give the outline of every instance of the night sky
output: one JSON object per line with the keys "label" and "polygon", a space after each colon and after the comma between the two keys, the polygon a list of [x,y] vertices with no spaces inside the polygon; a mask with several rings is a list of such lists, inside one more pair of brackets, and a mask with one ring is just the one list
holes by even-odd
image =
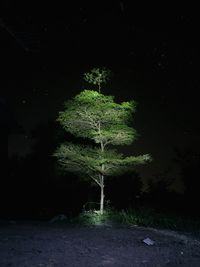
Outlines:
{"label": "night sky", "polygon": [[[155,160],[141,171],[145,179],[159,173],[167,172],[169,176],[178,177],[178,169],[173,161],[175,146],[181,150],[190,149],[198,152],[200,148],[199,105],[199,71],[198,56],[199,52],[198,37],[198,14],[190,8],[168,11],[163,7],[152,12],[147,8],[138,9],[125,1],[116,1],[108,3],[101,1],[88,2],[69,4],[64,7],[48,3],[47,7],[29,3],[23,5],[13,1],[4,1],[0,22],[1,50],[3,59],[3,94],[1,98],[1,120],[7,119],[7,124],[9,128],[8,147],[9,158],[14,154],[25,157],[32,152],[32,146],[36,140],[32,136],[32,131],[40,124],[56,119],[58,111],[62,110],[64,101],[79,93],[83,89],[89,87],[83,82],[82,75],[94,67],[106,66],[114,72],[110,83],[103,89],[103,93],[115,95],[116,101],[137,100],[138,106],[134,121],[134,127],[141,136],[137,141],[125,151],[135,154],[150,153]],[[183,189],[177,180],[174,185],[178,191]]]}

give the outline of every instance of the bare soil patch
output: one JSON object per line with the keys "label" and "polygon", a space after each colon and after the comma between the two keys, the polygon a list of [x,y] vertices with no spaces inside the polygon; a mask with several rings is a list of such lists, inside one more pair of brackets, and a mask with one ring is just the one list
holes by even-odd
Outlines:
{"label": "bare soil patch", "polygon": [[[0,267],[62,267],[66,266],[89,267],[102,266],[129,267],[157,267],[168,266],[173,267],[177,266],[190,267],[200,267],[200,241],[193,238],[175,232],[165,231],[158,231],[154,229],[150,229],[137,227],[131,227],[131,228],[119,226],[107,227],[103,226],[93,227],[86,227],[75,225],[71,225],[43,222],[17,222],[13,223],[5,223],[0,225]],[[151,238],[155,243],[151,246],[146,245],[143,241],[146,238]]]}

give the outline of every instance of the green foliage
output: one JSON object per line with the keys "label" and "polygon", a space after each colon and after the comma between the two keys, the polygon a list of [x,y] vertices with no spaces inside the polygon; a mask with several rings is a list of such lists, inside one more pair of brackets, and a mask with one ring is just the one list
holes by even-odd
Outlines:
{"label": "green foliage", "polygon": [[174,214],[167,214],[163,212],[159,212],[153,209],[146,208],[134,209],[122,210],[118,211],[111,208],[106,208],[102,216],[98,211],[94,210],[85,211],[80,214],[74,221],[85,225],[105,225],[110,224],[108,225],[118,224],[130,226],[136,226],[153,227],[163,229],[179,230],[186,231],[190,231],[194,233],[198,232],[200,227],[200,221],[196,219],[194,220],[184,217],[178,216]]}
{"label": "green foliage", "polygon": [[[113,149],[106,150],[102,152],[101,148],[89,146],[69,143],[64,143],[58,148],[54,154],[58,159],[58,161],[64,170],[70,172],[74,173],[80,176],[89,177],[93,178],[97,183],[100,183],[99,178],[99,174],[106,176],[119,176],[125,172],[132,171],[136,165],[143,164],[150,159],[149,154],[135,157],[134,156],[126,157]],[[102,165],[105,167],[102,170]]]}
{"label": "green foliage", "polygon": [[107,146],[108,144],[117,145],[123,145],[130,144],[136,139],[137,135],[135,130],[130,126],[131,124],[132,114],[134,113],[136,105],[134,101],[126,102],[121,103],[123,104],[118,104],[114,102],[114,96],[106,96],[102,94],[95,91],[89,90],[85,90],[71,100],[64,103],[65,110],[59,113],[58,121],[59,121],[66,131],[78,137],[87,138],[91,139],[98,143],[104,142]]}
{"label": "green foliage", "polygon": [[110,218],[110,212],[109,210],[105,210],[103,214],[100,213],[100,211],[94,210],[89,210],[91,211],[86,211],[81,213],[79,216],[75,221],[81,224],[86,225],[105,225]]}
{"label": "green foliage", "polygon": [[106,83],[110,78],[111,74],[111,71],[109,69],[103,68],[102,69],[98,68],[93,68],[91,71],[84,74],[84,80],[91,84],[96,85],[98,85],[100,90],[100,87],[102,83]]}
{"label": "green foliage", "polygon": [[101,188],[101,213],[103,213],[104,193],[104,178],[107,176],[116,176],[121,175],[126,172],[133,171],[135,166],[151,161],[150,155],[131,156],[126,157],[115,150],[109,148],[109,146],[120,145],[129,145],[136,140],[137,136],[136,130],[132,128],[132,119],[136,109],[136,105],[135,101],[116,103],[113,96],[107,96],[101,93],[100,92],[100,86],[108,80],[110,75],[109,71],[105,69],[92,69],[90,73],[85,73],[85,80],[93,84],[98,84],[99,88],[99,92],[92,90],[85,90],[83,91],[72,99],[64,103],[64,111],[60,112],[57,120],[63,127],[66,131],[77,137],[87,139],[93,142],[94,146],[89,146],[69,143],[65,143],[58,147],[54,154],[58,159],[58,161],[63,170],[71,172],[83,177],[91,177]]}
{"label": "green foliage", "polygon": [[107,149],[108,145],[127,145],[132,143],[136,139],[137,135],[136,131],[131,126],[131,121],[132,115],[135,111],[136,105],[134,101],[126,102],[119,104],[114,102],[114,96],[106,96],[93,90],[85,90],[71,100],[68,101],[64,104],[65,110],[59,113],[58,121],[59,121],[66,131],[78,137],[86,138],[94,141],[94,143],[103,145],[104,148],[102,152],[102,147],[92,147],[69,143],[62,144],[56,151],[54,155],[58,158],[58,161],[64,170],[72,172],[79,175],[91,177],[94,180],[99,184],[100,182],[99,175],[110,176],[122,175],[125,172],[133,170],[136,165],[145,163],[151,160],[151,158],[148,154],[140,156],[135,156],[125,157],[113,149]]}
{"label": "green foliage", "polygon": [[153,209],[147,208],[141,208],[139,209],[132,209],[117,211],[113,211],[112,216],[114,220],[127,225],[133,226],[133,225],[149,227],[163,228],[175,230],[189,230],[194,231],[199,230],[200,225],[200,221],[198,220],[193,220],[182,216],[178,216],[174,214],[165,214],[167,213],[157,211]]}

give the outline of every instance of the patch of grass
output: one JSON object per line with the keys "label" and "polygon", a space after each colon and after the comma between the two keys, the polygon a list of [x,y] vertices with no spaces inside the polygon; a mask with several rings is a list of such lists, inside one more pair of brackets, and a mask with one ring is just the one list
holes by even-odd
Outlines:
{"label": "patch of grass", "polygon": [[118,220],[125,224],[130,225],[135,225],[149,227],[164,228],[173,230],[198,231],[200,230],[200,220],[196,220],[188,218],[186,218],[172,214],[167,214],[151,209],[133,209],[129,210],[124,210],[117,212],[116,216]]}
{"label": "patch of grass", "polygon": [[108,222],[116,223],[131,226],[138,226],[151,227],[167,229],[175,230],[190,231],[194,232],[200,230],[200,220],[195,219],[197,220],[182,217],[171,214],[167,214],[160,212],[155,211],[157,210],[143,208],[139,209],[130,209],[118,211],[110,208],[105,210],[102,216],[99,211],[93,210],[85,211],[80,214],[78,218],[76,218],[76,222],[86,225],[102,225]]}
{"label": "patch of grass", "polygon": [[79,223],[86,225],[102,225],[106,223],[110,218],[111,217],[110,214],[109,210],[105,210],[103,214],[100,214],[100,211],[96,210],[88,210],[90,211],[85,211],[80,214],[76,220]]}

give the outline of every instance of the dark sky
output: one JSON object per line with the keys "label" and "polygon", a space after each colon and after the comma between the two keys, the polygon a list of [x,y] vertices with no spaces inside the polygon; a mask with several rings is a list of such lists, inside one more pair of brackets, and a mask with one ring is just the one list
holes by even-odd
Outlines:
{"label": "dark sky", "polygon": [[103,1],[84,2],[80,4],[75,1],[63,7],[57,4],[44,6],[29,3],[25,5],[12,1],[4,1],[1,14],[0,29],[2,53],[4,66],[3,79],[4,83],[1,101],[2,110],[1,114],[8,113],[10,133],[8,141],[8,155],[16,154],[25,155],[31,151],[31,131],[41,122],[46,122],[56,118],[58,111],[62,109],[63,102],[78,93],[87,86],[82,82],[82,74],[93,67],[106,66],[113,71],[112,82],[102,91],[106,94],[115,95],[118,102],[133,99],[138,102],[138,107],[133,124],[140,134],[139,140],[128,149],[132,153],[151,153],[154,159],[153,163],[145,168],[144,172],[147,176],[170,169],[171,175],[176,175],[177,170],[173,166],[172,160],[174,147],[195,149],[199,151],[200,146],[199,111],[199,69],[198,58],[199,54],[198,35],[198,15],[195,11],[195,7],[175,10],[160,6],[151,10],[147,7],[138,9],[127,1],[115,1],[107,3]]}

